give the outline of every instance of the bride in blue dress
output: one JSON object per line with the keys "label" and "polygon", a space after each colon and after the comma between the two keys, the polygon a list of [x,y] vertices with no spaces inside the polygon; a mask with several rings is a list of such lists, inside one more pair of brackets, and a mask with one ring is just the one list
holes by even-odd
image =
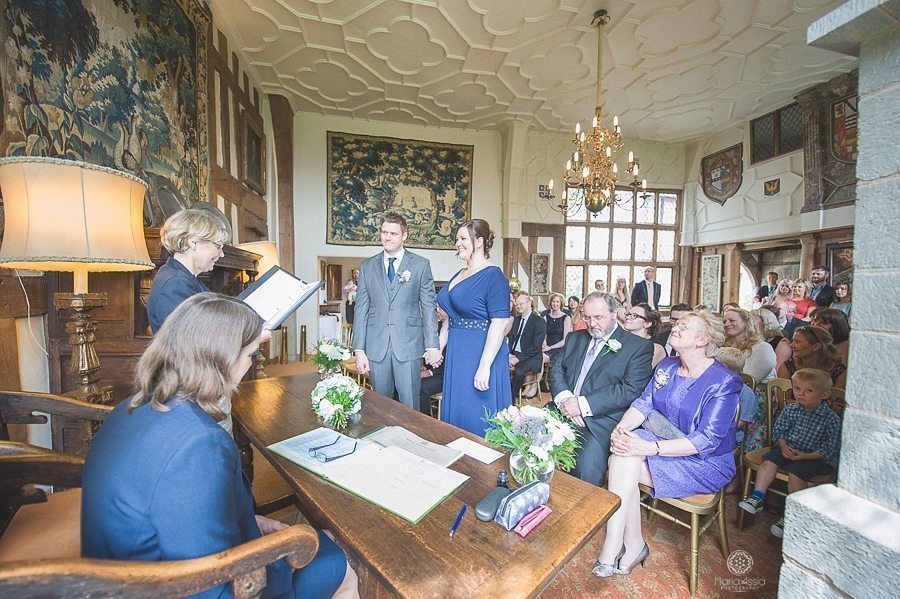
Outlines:
{"label": "bride in blue dress", "polygon": [[508,281],[500,268],[490,264],[487,259],[495,237],[487,222],[481,219],[474,219],[460,225],[456,238],[457,257],[466,261],[467,266],[454,275],[438,294],[438,303],[449,316],[449,325],[442,328],[440,339],[441,348],[446,348],[441,420],[483,437],[487,425],[484,419],[512,404],[509,368],[509,351],[504,339],[504,331],[510,316],[509,303],[510,291]]}

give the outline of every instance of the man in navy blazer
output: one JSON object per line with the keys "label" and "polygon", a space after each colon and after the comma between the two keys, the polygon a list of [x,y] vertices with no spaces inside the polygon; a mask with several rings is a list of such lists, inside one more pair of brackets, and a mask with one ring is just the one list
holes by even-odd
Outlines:
{"label": "man in navy blazer", "polygon": [[549,378],[553,401],[562,413],[572,421],[583,438],[572,474],[598,487],[603,481],[610,452],[610,439],[611,433],[633,401],[640,396],[651,377],[652,370],[653,342],[634,335],[617,326],[615,298],[609,294],[593,292],[586,297],[582,306],[583,317],[589,329],[571,332],[566,338],[562,358],[552,362]]}
{"label": "man in navy blazer", "polygon": [[532,310],[532,298],[527,292],[521,291],[517,294],[514,302],[517,315],[514,320],[507,338],[510,351],[509,363],[513,370],[511,377],[512,398],[516,398],[524,382],[526,373],[530,372],[540,375],[543,364],[542,348],[546,335],[546,320]]}
{"label": "man in navy blazer", "polygon": [[[659,283],[655,282],[655,268],[651,266],[647,266],[644,270],[644,280],[636,283],[631,294],[631,305],[633,306],[646,301],[653,309],[658,310],[661,293],[661,287]],[[652,301],[649,291],[652,288]]]}

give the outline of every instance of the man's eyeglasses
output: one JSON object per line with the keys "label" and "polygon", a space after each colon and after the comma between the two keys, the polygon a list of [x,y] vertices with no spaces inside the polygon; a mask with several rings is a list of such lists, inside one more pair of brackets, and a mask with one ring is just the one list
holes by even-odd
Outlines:
{"label": "man's eyeglasses", "polygon": [[315,447],[310,447],[308,450],[308,454],[319,461],[325,463],[353,454],[357,446],[357,440],[354,440],[352,449],[348,452],[337,454],[332,454],[326,451],[323,451],[339,442],[342,438],[342,435],[338,435],[331,443]]}
{"label": "man's eyeglasses", "polygon": [[626,312],[624,316],[625,316],[626,319],[631,319],[638,318],[645,321],[649,320],[645,317],[639,314],[632,312]]}

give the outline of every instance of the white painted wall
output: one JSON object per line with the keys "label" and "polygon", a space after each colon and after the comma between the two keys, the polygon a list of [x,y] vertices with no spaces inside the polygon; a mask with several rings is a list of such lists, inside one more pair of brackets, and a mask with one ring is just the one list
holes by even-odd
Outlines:
{"label": "white painted wall", "polygon": [[[297,275],[311,280],[318,277],[318,258],[323,256],[367,258],[380,251],[379,239],[372,239],[372,246],[347,246],[326,244],[327,211],[327,131],[459,144],[474,145],[472,200],[472,217],[487,219],[495,233],[496,239],[490,261],[502,267],[501,181],[500,177],[502,158],[501,136],[498,132],[421,127],[297,113],[294,119],[294,217]],[[430,259],[435,280],[447,280],[464,265],[455,256],[455,250],[428,250],[412,249],[416,253]],[[314,302],[309,302],[298,311],[299,324],[308,326],[308,345],[316,338],[318,309]]]}

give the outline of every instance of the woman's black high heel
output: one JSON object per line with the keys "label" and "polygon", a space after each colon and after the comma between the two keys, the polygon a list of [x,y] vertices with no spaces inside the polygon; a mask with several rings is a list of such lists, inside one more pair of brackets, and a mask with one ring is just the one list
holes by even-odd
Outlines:
{"label": "woman's black high heel", "polygon": [[625,552],[625,547],[624,544],[621,550],[615,560],[614,564],[607,564],[601,563],[599,559],[596,561],[594,566],[591,571],[591,574],[598,577],[610,577],[617,572],[620,561]]}
{"label": "woman's black high heel", "polygon": [[643,548],[631,565],[625,568],[619,567],[615,567],[615,574],[625,575],[627,576],[636,567],[639,562],[642,567],[645,567],[645,562],[650,553],[648,545],[645,543]]}

